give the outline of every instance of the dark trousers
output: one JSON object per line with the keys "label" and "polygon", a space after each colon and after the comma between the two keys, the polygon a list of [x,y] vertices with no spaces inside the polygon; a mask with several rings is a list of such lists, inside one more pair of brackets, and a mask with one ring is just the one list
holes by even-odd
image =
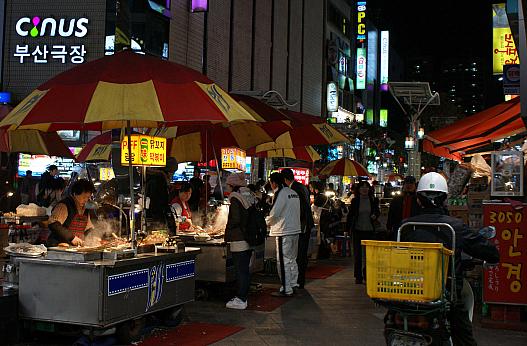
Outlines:
{"label": "dark trousers", "polygon": [[473,336],[472,325],[471,321],[470,321],[468,312],[463,304],[452,304],[451,310],[449,314],[449,318],[451,325],[451,331],[452,339],[454,346],[477,346],[477,343]]}
{"label": "dark trousers", "polygon": [[363,267],[363,248],[361,244],[361,240],[369,240],[374,239],[373,232],[367,231],[358,231],[354,230],[352,235],[353,241],[353,246],[354,268],[354,277],[358,280],[363,280],[365,277],[365,263]]}
{"label": "dark trousers", "polygon": [[310,230],[299,234],[298,248],[298,252],[296,261],[298,266],[298,278],[297,282],[299,287],[303,288],[305,284],[305,276],[308,264],[308,252],[310,236]]}
{"label": "dark trousers", "polygon": [[235,268],[237,284],[237,297],[246,302],[248,294],[250,283],[250,270],[249,265],[252,254],[252,250],[245,250],[247,251],[236,252],[232,252],[232,255]]}

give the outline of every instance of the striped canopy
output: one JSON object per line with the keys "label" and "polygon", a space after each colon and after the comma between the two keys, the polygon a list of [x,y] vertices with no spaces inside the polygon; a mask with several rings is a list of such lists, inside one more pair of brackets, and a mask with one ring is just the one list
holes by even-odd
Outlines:
{"label": "striped canopy", "polygon": [[356,161],[344,158],[331,162],[319,171],[317,175],[332,176],[370,176],[366,168]]}
{"label": "striped canopy", "polygon": [[74,155],[64,143],[60,136],[55,132],[43,132],[36,130],[23,130],[7,131],[4,129],[0,129],[0,151],[4,152],[25,153],[35,155],[43,155],[56,156],[73,159]]}
{"label": "striped canopy", "polygon": [[265,158],[289,158],[302,161],[312,162],[320,160],[320,156],[313,147],[309,146],[304,147],[297,147],[290,149],[279,149],[264,151],[256,153],[254,148],[253,150],[247,152],[247,156],[255,156]]}
{"label": "striped canopy", "polygon": [[28,96],[0,122],[0,127],[27,129],[37,129],[45,131],[70,130],[100,130],[126,127],[129,120],[131,127],[147,127],[152,128],[191,122],[204,124],[250,120],[257,120],[235,101],[224,91],[205,76],[187,67],[152,56],[137,54],[128,49],[75,67],[58,75],[41,85]]}
{"label": "striped canopy", "polygon": [[[38,155],[46,155],[70,158],[74,158],[72,153],[56,132],[46,133],[35,130],[22,130],[8,131],[5,129],[0,129],[0,152],[14,152]],[[8,105],[0,105],[0,120],[4,118],[12,109],[12,107]]]}

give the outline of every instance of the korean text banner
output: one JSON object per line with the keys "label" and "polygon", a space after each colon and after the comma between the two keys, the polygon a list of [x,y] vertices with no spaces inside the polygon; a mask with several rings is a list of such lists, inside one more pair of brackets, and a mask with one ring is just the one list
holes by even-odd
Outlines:
{"label": "korean text banner", "polygon": [[293,171],[294,179],[302,184],[307,186],[309,184],[310,178],[310,170],[306,168],[281,167],[283,168],[278,168],[280,173],[283,169],[288,168],[292,170]]}
{"label": "korean text banner", "polygon": [[[132,165],[141,166],[166,166],[166,138],[143,135],[131,135],[131,148],[132,156],[131,154]],[[129,158],[128,153],[128,138],[126,135],[121,142],[121,165],[128,165]]]}
{"label": "korean text banner", "polygon": [[492,303],[513,304],[527,304],[527,204],[524,208],[517,210],[513,209],[511,205],[499,204],[484,204],[484,224],[496,227],[496,237],[491,240],[498,248],[500,255],[500,264],[485,269],[483,293],[484,301]]}
{"label": "korean text banner", "polygon": [[493,74],[503,74],[503,65],[514,64],[519,64],[519,59],[518,52],[516,48],[506,14],[504,3],[492,4],[493,18],[493,56]]}
{"label": "korean text banner", "polygon": [[221,151],[222,156],[221,165],[222,169],[233,170],[246,171],[246,152],[242,149],[232,147],[234,148],[222,148]]}
{"label": "korean text banner", "polygon": [[357,67],[356,65],[357,74],[356,89],[361,90],[365,89],[366,85],[366,49],[364,48],[357,48]]}

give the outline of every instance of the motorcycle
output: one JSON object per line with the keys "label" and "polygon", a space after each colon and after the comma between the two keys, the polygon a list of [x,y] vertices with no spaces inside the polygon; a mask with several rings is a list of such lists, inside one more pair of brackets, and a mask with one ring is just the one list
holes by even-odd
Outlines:
{"label": "motorcycle", "polygon": [[[463,280],[463,289],[460,297],[456,297],[455,262],[455,231],[450,225],[433,223],[411,223],[402,224],[398,231],[397,241],[400,241],[401,230],[408,227],[430,227],[440,231],[446,229],[452,232],[452,256],[450,260],[450,269],[449,273],[450,285],[447,290],[444,280],[441,294],[439,299],[427,302],[385,299],[372,299],[378,304],[388,309],[384,319],[385,328],[384,333],[387,346],[409,346],[452,345],[449,317],[450,307],[458,299],[465,304],[471,321],[474,303],[474,296],[470,285],[466,279]],[[483,228],[479,233],[489,240],[495,236],[495,230],[493,226]],[[466,257],[462,263],[470,266],[485,264],[481,261]]]}

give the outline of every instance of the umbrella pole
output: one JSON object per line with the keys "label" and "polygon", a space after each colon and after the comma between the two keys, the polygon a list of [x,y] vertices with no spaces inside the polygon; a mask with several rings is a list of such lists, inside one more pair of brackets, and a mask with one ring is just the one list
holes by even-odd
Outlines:
{"label": "umbrella pole", "polygon": [[127,121],[128,150],[129,180],[130,194],[131,202],[129,214],[130,224],[130,228],[132,244],[132,249],[136,248],[135,220],[135,205],[133,187],[133,170],[132,161],[131,138],[131,126],[130,121]]}
{"label": "umbrella pole", "polygon": [[[205,156],[207,175],[208,177],[208,170],[209,168],[208,163],[209,165],[208,156],[208,131],[206,131],[205,144]],[[207,220],[208,214],[208,199],[207,182],[204,182],[205,194],[205,212],[204,219]]]}
{"label": "umbrella pole", "polygon": [[217,157],[214,146],[214,144],[213,142],[211,143],[212,147],[214,156],[215,162],[216,160],[216,165],[218,177],[218,182],[220,186],[221,198],[224,199],[224,193],[221,181],[220,171],[219,167],[219,163],[217,159]]}

